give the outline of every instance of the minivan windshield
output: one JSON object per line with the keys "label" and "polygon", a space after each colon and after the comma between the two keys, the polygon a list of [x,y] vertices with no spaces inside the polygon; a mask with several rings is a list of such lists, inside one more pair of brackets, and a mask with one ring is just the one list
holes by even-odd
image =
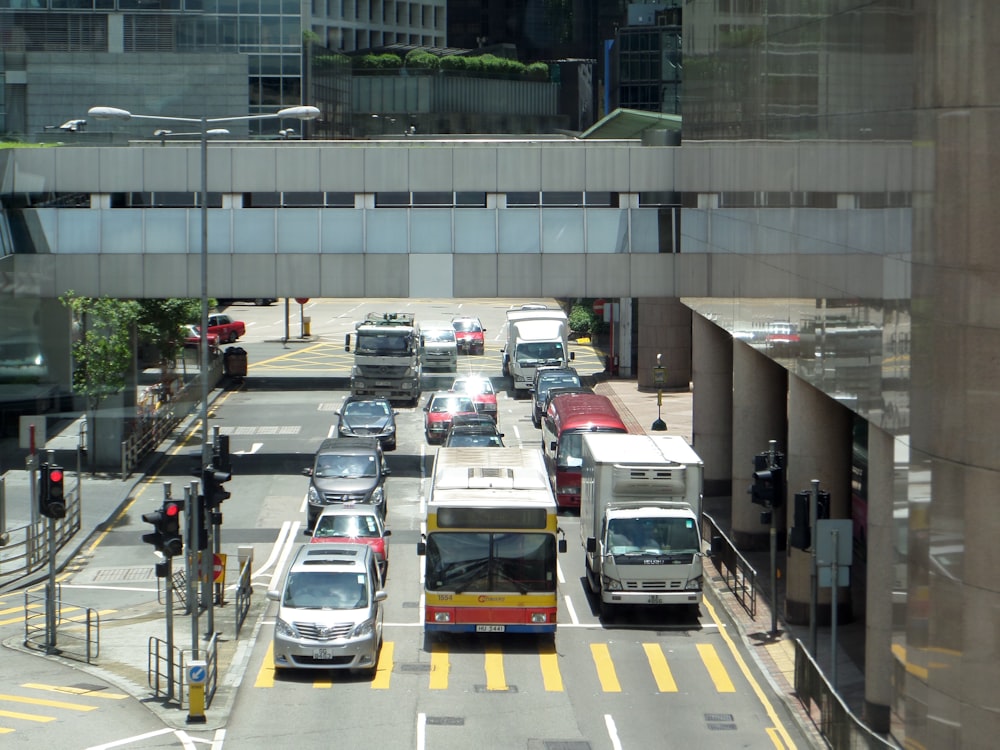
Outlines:
{"label": "minivan windshield", "polygon": [[317,571],[294,571],[289,573],[282,601],[283,606],[300,609],[355,609],[365,607],[369,601],[365,575],[355,572]]}

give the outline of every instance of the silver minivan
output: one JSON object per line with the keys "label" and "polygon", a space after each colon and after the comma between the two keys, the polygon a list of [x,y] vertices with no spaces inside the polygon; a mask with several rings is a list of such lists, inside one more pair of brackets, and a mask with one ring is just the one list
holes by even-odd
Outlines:
{"label": "silver minivan", "polygon": [[279,603],[273,639],[273,658],[276,671],[287,668],[308,669],[350,669],[375,677],[382,641],[383,605],[386,595],[373,551],[368,545],[347,543],[313,543],[299,548],[287,572],[282,589],[267,591],[267,598]]}
{"label": "silver minivan", "polygon": [[421,364],[424,369],[433,369],[453,371],[457,370],[458,349],[455,329],[450,321],[442,320],[432,320],[420,323],[420,352]]}

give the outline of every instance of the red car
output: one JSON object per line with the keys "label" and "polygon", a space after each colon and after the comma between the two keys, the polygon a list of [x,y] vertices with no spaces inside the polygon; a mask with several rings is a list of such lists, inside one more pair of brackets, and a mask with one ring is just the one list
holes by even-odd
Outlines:
{"label": "red car", "polygon": [[[194,325],[184,325],[184,347],[196,347],[200,346],[201,338],[198,327]],[[208,344],[211,349],[217,348],[221,340],[218,335],[210,332],[208,335]]]}
{"label": "red car", "polygon": [[448,391],[434,393],[430,395],[424,407],[425,414],[424,419],[425,435],[428,443],[442,443],[445,439],[453,417],[458,414],[474,414],[478,413],[472,397],[464,393]]}
{"label": "red car", "polygon": [[392,533],[385,526],[377,509],[370,505],[358,505],[351,503],[345,503],[325,508],[317,520],[310,541],[312,543],[362,543],[371,546],[384,581],[388,563],[388,545],[386,539]]}
{"label": "red car", "polygon": [[455,332],[458,351],[463,353],[484,355],[485,347],[484,336],[485,330],[477,317],[461,316],[453,318],[452,322]]}
{"label": "red car", "polygon": [[466,393],[471,396],[479,413],[489,416],[497,423],[498,413],[496,392],[490,379],[484,376],[462,376],[455,379],[450,391]]}

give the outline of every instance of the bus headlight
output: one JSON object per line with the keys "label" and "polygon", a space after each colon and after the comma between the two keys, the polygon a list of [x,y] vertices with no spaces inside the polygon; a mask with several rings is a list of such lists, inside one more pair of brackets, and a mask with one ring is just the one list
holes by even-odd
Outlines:
{"label": "bus headlight", "polygon": [[434,613],[434,621],[440,623],[447,623],[451,621],[450,612],[443,612],[439,611]]}
{"label": "bus headlight", "polygon": [[530,621],[534,624],[543,624],[548,621],[546,613],[531,613]]}

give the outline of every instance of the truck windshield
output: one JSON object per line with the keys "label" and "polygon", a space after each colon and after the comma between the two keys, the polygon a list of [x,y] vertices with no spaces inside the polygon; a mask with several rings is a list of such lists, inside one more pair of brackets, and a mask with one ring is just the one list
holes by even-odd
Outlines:
{"label": "truck windshield", "polygon": [[683,553],[692,554],[700,550],[698,533],[694,522],[689,518],[654,518],[624,518],[612,519],[608,526],[608,551],[614,555],[639,554],[672,554]]}
{"label": "truck windshield", "polygon": [[411,334],[407,333],[390,334],[383,332],[376,333],[366,332],[358,332],[356,350],[359,353],[380,355],[407,354],[410,350]]}
{"label": "truck windshield", "polygon": [[561,364],[565,362],[565,352],[561,342],[528,342],[526,343],[519,343],[516,347],[514,359],[517,364],[528,366],[550,365]]}
{"label": "truck windshield", "polygon": [[556,562],[555,539],[551,534],[527,533],[440,532],[429,534],[426,551],[426,584],[429,591],[478,592],[488,591],[525,593],[535,591],[553,592],[556,587]]}

